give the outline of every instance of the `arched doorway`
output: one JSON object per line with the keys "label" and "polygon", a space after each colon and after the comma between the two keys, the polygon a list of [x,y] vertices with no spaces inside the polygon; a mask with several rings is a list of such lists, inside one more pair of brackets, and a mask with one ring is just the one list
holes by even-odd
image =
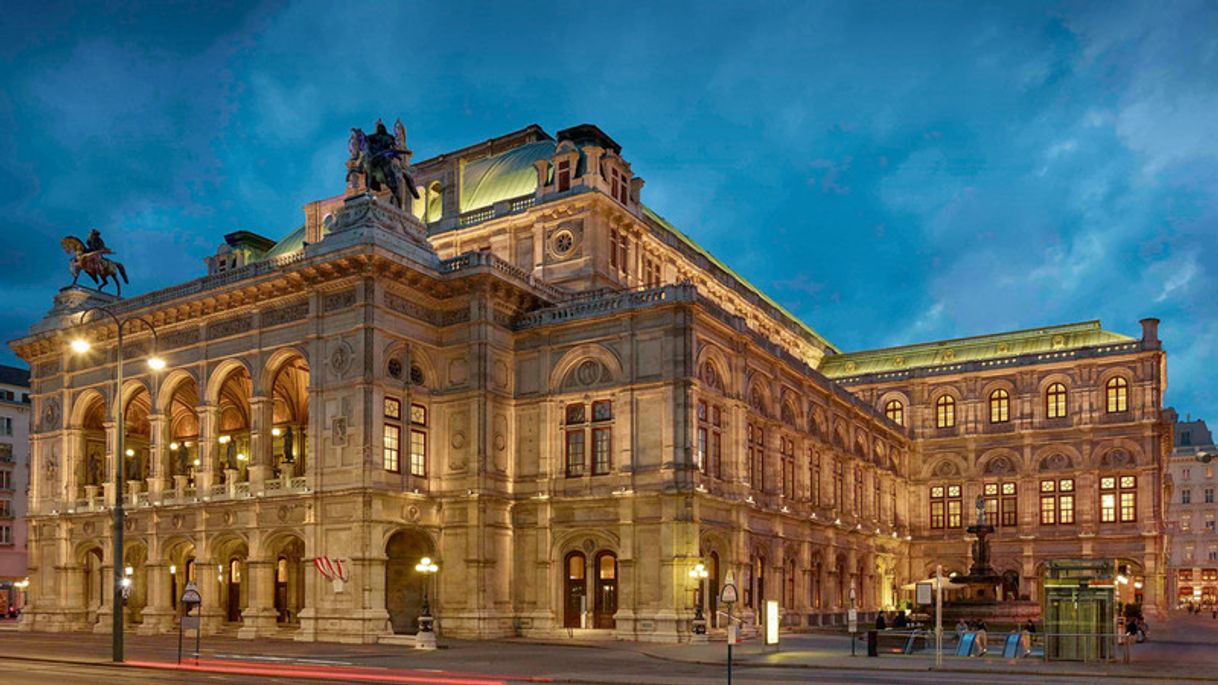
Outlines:
{"label": "arched doorway", "polygon": [[301,356],[293,356],[284,362],[276,372],[272,384],[272,447],[273,453],[271,463],[275,465],[279,477],[287,479],[306,473],[307,444],[309,367]]}
{"label": "arched doorway", "polygon": [[103,572],[103,550],[99,547],[93,547],[85,552],[82,559],[83,573],[83,589],[84,606],[86,614],[86,623],[91,625],[96,623],[98,619],[98,612],[106,595],[107,584],[106,579],[107,574]]}
{"label": "arched doorway", "polygon": [[587,560],[584,554],[578,551],[568,553],[564,561],[564,628],[581,628],[583,612],[585,611],[587,564]]}
{"label": "arched doorway", "polygon": [[147,604],[147,576],[146,572],[147,550],[142,543],[136,543],[127,547],[124,557],[124,566],[122,570],[125,577],[131,579],[131,586],[128,598],[125,603],[127,621],[132,624],[141,624],[143,620],[143,612]]}
{"label": "arched doorway", "polygon": [[248,547],[243,539],[229,539],[228,541],[217,546],[212,558],[219,576],[220,590],[219,603],[223,610],[227,623],[241,623],[243,619],[242,615],[248,601],[248,590],[245,586],[246,559],[248,558]]}
{"label": "arched doorway", "polygon": [[593,627],[599,629],[614,629],[616,625],[614,617],[617,611],[618,604],[617,585],[617,559],[614,553],[607,551],[597,553],[595,571],[595,590],[593,620]]}
{"label": "arched doorway", "polygon": [[415,634],[418,629],[418,618],[422,611],[424,583],[431,580],[420,576],[415,567],[424,556],[435,556],[430,538],[418,531],[401,530],[393,534],[386,544],[385,604],[392,632],[396,634]]}
{"label": "arched doorway", "polygon": [[710,556],[709,581],[709,598],[708,596],[711,626],[714,628],[719,628],[718,604],[720,591],[720,560],[717,552],[711,552]]}
{"label": "arched doorway", "polygon": [[182,540],[171,542],[167,545],[168,551],[165,557],[169,573],[169,603],[172,609],[178,610],[180,597],[188,582],[195,582],[195,566],[194,562],[195,550],[193,543]]}
{"label": "arched doorway", "polygon": [[299,615],[304,606],[304,541],[294,536],[287,539],[276,552],[273,575],[273,596],[277,623],[294,625],[299,623]]}

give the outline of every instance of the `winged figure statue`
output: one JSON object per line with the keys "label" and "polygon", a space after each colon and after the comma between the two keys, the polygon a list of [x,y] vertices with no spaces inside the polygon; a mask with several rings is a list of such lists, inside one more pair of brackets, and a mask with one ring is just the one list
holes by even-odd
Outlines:
{"label": "winged figure statue", "polygon": [[370,191],[374,192],[388,190],[398,208],[409,209],[408,194],[416,199],[420,197],[409,169],[410,150],[405,147],[406,130],[399,120],[395,122],[394,133],[390,134],[382,120],[377,120],[373,134],[365,134],[360,128],[353,128],[348,143],[349,159],[346,164],[348,170],[347,183],[349,192]]}

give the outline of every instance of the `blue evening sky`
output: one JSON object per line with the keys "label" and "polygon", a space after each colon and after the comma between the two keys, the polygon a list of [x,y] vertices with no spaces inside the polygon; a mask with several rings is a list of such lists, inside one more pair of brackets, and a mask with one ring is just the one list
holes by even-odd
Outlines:
{"label": "blue evening sky", "polygon": [[226,231],[246,229],[278,237],[301,223],[303,203],[342,191],[348,128],[402,117],[417,160],[538,122],[549,131],[593,121],[620,142],[635,171],[647,180],[643,200],[847,351],[1097,318],[1111,329],[1137,336],[1139,317],[1158,316],[1169,355],[1169,405],[1218,420],[1218,87],[1218,2],[1119,3],[703,2],[690,3],[536,3],[223,3],[50,3],[8,4],[0,20],[0,299],[0,334],[10,340],[43,314],[68,277],[59,237],[99,227],[142,292],[196,277]]}

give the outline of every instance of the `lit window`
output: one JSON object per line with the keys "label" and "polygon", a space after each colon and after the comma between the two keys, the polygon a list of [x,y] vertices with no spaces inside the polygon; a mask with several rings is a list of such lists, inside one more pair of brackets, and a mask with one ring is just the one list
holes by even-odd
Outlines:
{"label": "lit window", "polygon": [[1057,480],[1041,480],[1040,485],[1040,524],[1045,525],[1064,524],[1062,525],[1074,524],[1074,479],[1059,479]]}
{"label": "lit window", "polygon": [[597,427],[592,430],[593,448],[593,475],[602,475],[610,473],[611,468],[612,440],[611,428],[605,427]]}
{"label": "lit window", "polygon": [[1049,419],[1062,418],[1067,415],[1067,391],[1064,385],[1060,383],[1052,383],[1046,391],[1046,414]]}
{"label": "lit window", "polygon": [[610,473],[612,466],[612,423],[613,415],[612,402],[608,400],[599,400],[591,403],[591,414],[589,422],[588,406],[583,403],[575,403],[567,405],[564,412],[564,425],[565,431],[564,446],[565,476],[570,477],[580,477],[584,475],[588,466],[588,449],[591,449],[591,463],[592,475],[601,475]]}
{"label": "lit window", "polygon": [[1013,482],[1005,482],[1003,483],[987,483],[983,484],[984,506],[984,512],[987,524],[1006,527],[1013,527],[1017,525],[1017,484]]}
{"label": "lit window", "polygon": [[426,432],[416,429],[412,429],[410,433],[411,440],[410,449],[410,472],[412,476],[421,477],[427,477]]}
{"label": "lit window", "polygon": [[960,528],[962,524],[962,487],[958,484],[930,486],[930,525],[931,529],[954,528]]}
{"label": "lit window", "polygon": [[1128,405],[1128,382],[1122,377],[1113,377],[1106,383],[1107,413],[1113,413],[1127,411]]}
{"label": "lit window", "polygon": [[1005,423],[1009,421],[1009,411],[1010,401],[1009,392],[1004,389],[997,389],[992,392],[990,396],[990,423]]}
{"label": "lit window", "polygon": [[1136,476],[1128,475],[1126,476],[1108,476],[1100,478],[1100,520],[1105,523],[1120,522],[1124,523],[1136,521],[1137,508],[1136,503]]}
{"label": "lit window", "polygon": [[898,400],[889,400],[885,406],[885,414],[888,419],[899,425],[904,425],[903,414],[903,404]]}
{"label": "lit window", "polygon": [[944,395],[939,398],[936,403],[936,424],[938,428],[947,428],[954,427],[956,423],[955,410],[955,398],[949,395]]}
{"label": "lit window", "polygon": [[383,459],[383,468],[387,471],[396,472],[400,472],[400,450],[401,428],[395,425],[385,423],[384,430]]}

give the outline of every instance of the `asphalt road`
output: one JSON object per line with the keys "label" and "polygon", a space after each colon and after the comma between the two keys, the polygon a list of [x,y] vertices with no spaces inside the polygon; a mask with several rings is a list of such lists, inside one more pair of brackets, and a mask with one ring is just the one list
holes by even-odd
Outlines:
{"label": "asphalt road", "polygon": [[[341,678],[331,681],[303,680],[289,676],[280,677],[170,672],[142,668],[87,665],[0,658],[0,681],[17,685],[61,685],[65,683],[87,683],[91,685],[124,685],[134,683],[259,683],[344,682]],[[1080,679],[989,674],[982,675],[917,672],[876,672],[849,670],[746,668],[735,670],[734,684],[747,685],[754,683],[867,683],[899,685],[905,683],[962,683],[991,684],[1035,682],[1039,685],[1079,683]],[[581,654],[579,669],[557,668],[553,662],[537,664],[539,670],[558,682],[568,682],[570,677],[585,683],[633,683],[659,685],[709,684],[726,682],[723,669],[706,666],[680,665],[650,660],[584,660]],[[436,669],[435,676],[439,679],[446,677],[443,669]],[[466,673],[477,670],[467,667]],[[602,676],[591,675],[600,671]]]}

